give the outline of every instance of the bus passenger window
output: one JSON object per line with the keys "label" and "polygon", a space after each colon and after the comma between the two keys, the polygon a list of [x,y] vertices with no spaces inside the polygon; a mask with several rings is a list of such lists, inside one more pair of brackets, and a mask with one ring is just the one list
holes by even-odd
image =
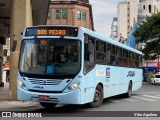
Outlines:
{"label": "bus passenger window", "polygon": [[89,57],[91,53],[90,54],[89,47],[89,46],[86,42],[85,44],[85,48],[84,53],[85,51],[84,58],[85,56],[85,61],[90,61],[90,57]]}
{"label": "bus passenger window", "polygon": [[107,44],[107,64],[111,64],[111,45],[109,44]]}
{"label": "bus passenger window", "polygon": [[95,61],[95,57],[94,52],[95,52],[94,48],[95,50],[94,41],[90,38],[92,40],[88,40],[91,41],[89,43],[85,43],[85,47],[84,45],[85,49],[84,52],[85,52],[84,56],[85,58],[84,57],[85,61],[88,61],[93,63]]}
{"label": "bus passenger window", "polygon": [[84,61],[85,59],[84,66],[84,74],[85,74],[93,68],[95,64],[95,42],[94,38],[91,37],[87,35],[85,37],[84,52]]}
{"label": "bus passenger window", "polygon": [[106,64],[106,43],[105,43],[101,41],[97,40],[96,45],[96,61],[97,63]]}

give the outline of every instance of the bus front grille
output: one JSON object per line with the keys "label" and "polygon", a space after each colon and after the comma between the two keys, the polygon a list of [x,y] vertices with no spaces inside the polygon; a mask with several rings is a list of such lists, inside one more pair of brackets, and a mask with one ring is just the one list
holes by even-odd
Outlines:
{"label": "bus front grille", "polygon": [[30,78],[29,80],[31,84],[44,85],[58,85],[64,80],[60,80],[48,79],[36,79]]}

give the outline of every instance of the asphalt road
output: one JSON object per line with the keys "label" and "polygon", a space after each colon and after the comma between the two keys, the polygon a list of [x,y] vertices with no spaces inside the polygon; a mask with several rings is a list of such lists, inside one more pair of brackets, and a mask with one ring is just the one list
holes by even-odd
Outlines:
{"label": "asphalt road", "polygon": [[[117,96],[105,99],[103,105],[97,108],[89,108],[85,105],[58,105],[55,109],[51,110],[48,110],[42,107],[38,104],[33,105],[35,106],[24,107],[20,107],[2,108],[0,106],[0,111],[18,111],[36,113],[42,113],[42,116],[45,117],[50,116],[54,117],[58,117],[59,120],[61,116],[62,117],[66,119],[69,119],[69,117],[78,117],[87,117],[86,119],[88,119],[88,117],[100,117],[104,116],[105,118],[105,116],[111,120],[112,120],[114,116],[116,120],[120,120],[120,118],[124,116],[126,120],[127,120],[126,116],[127,117],[135,118],[137,116],[134,116],[142,113],[151,115],[152,117],[158,113],[159,116],[160,114],[160,85],[151,85],[147,83],[143,83],[143,84],[142,88],[136,91],[134,91],[131,98],[124,98],[121,96]],[[159,118],[155,117],[151,120],[156,120],[160,119],[160,115]],[[140,118],[143,120],[144,116],[143,118]],[[131,120],[133,119],[128,119]]]}

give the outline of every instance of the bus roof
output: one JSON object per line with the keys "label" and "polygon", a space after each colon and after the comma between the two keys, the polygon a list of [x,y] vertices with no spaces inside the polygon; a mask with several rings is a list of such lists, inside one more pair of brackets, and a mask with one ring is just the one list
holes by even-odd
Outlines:
{"label": "bus roof", "polygon": [[95,37],[99,39],[107,42],[116,46],[118,46],[122,48],[126,49],[130,51],[132,51],[138,54],[142,55],[142,52],[128,46],[117,41],[105,36],[95,32],[86,28],[79,26],[74,26],[60,25],[41,25],[37,26],[29,27],[25,28],[25,30],[28,28],[34,28],[43,27],[41,28],[46,27],[66,27],[70,28],[68,27],[73,28],[77,28],[77,27],[81,29],[82,29],[83,32],[89,34],[91,36]]}
{"label": "bus roof", "polygon": [[86,33],[94,37],[99,38],[99,39],[107,42],[116,46],[118,46],[122,48],[126,49],[130,51],[132,51],[141,55],[142,55],[142,52],[133,48],[130,47],[117,41],[105,36],[90,30],[83,27],[81,27],[84,32],[85,33]]}

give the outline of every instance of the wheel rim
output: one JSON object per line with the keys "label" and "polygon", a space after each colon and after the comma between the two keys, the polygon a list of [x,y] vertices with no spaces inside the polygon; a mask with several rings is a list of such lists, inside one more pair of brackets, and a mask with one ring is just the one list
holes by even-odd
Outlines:
{"label": "wheel rim", "polygon": [[96,90],[95,93],[94,98],[94,102],[98,102],[100,100],[101,96],[101,94],[99,90]]}

